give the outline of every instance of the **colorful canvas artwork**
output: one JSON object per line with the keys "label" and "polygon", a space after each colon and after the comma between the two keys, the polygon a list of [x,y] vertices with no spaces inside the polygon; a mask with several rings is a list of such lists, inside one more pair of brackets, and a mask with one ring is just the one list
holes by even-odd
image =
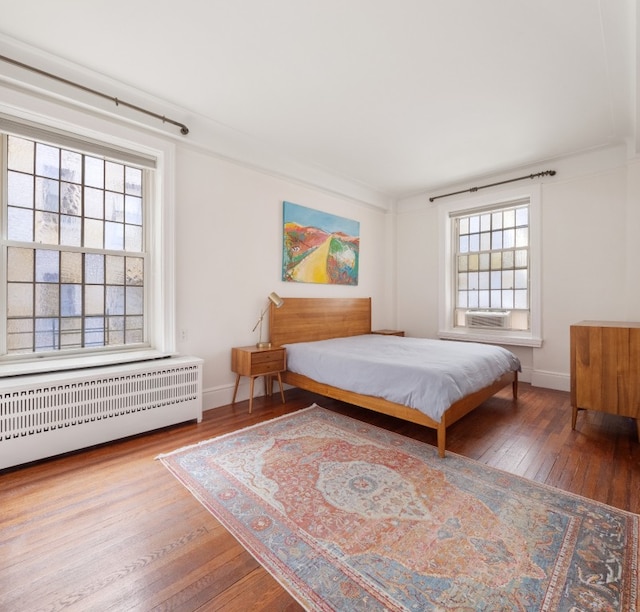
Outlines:
{"label": "colorful canvas artwork", "polygon": [[359,222],[288,202],[283,202],[283,254],[282,281],[294,282],[351,285],[358,285],[359,243]]}

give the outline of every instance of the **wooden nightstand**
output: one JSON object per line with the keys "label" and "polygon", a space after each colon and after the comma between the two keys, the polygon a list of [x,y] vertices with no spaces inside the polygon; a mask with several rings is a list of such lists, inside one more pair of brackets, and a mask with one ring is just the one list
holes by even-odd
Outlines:
{"label": "wooden nightstand", "polygon": [[271,394],[271,385],[268,381],[272,375],[276,375],[279,383],[282,403],[285,403],[281,377],[281,372],[286,369],[286,349],[280,347],[274,348],[258,348],[254,346],[238,347],[232,348],[232,361],[231,370],[237,374],[232,403],[235,403],[240,377],[245,376],[250,377],[249,413],[252,413],[252,403],[254,391],[254,382],[257,377],[265,376],[265,394]]}
{"label": "wooden nightstand", "polygon": [[380,330],[375,330],[370,333],[374,333],[372,334],[386,335],[399,336],[404,337],[405,333],[405,332],[401,330],[382,329]]}

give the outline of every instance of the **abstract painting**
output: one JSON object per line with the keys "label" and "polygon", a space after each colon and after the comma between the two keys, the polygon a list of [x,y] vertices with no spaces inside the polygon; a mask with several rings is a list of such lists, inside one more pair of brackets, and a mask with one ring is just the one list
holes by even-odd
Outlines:
{"label": "abstract painting", "polygon": [[284,201],[283,206],[283,254],[282,281],[294,282],[349,285],[358,285],[359,247],[359,222]]}

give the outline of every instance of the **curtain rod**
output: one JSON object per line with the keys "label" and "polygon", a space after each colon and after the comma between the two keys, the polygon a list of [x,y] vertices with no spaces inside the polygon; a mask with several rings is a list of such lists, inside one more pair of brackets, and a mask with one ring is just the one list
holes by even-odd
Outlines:
{"label": "curtain rod", "polygon": [[547,175],[552,176],[556,175],[556,170],[548,170],[533,174],[485,185],[445,194],[436,196],[430,197],[428,201],[432,202],[437,199],[451,196],[469,192],[475,192],[481,189],[505,184],[526,179],[531,179]]}
{"label": "curtain rod", "polygon": [[184,124],[148,110],[93,89],[37,68],[0,54],[0,60],[4,61],[33,72],[79,89],[92,94],[114,102],[117,106],[121,105],[160,120],[164,123],[169,123],[180,128],[180,133],[186,136],[189,132],[188,127]]}

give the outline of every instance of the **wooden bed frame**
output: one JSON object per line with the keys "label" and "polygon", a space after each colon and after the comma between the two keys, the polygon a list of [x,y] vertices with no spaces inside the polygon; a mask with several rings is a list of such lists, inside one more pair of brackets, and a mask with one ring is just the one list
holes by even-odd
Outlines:
{"label": "wooden bed frame", "polygon": [[[371,333],[371,298],[283,298],[284,304],[278,309],[272,304],[270,310],[270,335],[272,345],[277,347],[288,343],[319,340]],[[459,400],[448,409],[439,423],[418,410],[377,397],[360,394],[321,383],[296,373],[286,371],[281,375],[284,382],[293,386],[431,428],[437,430],[437,444],[440,457],[445,457],[446,428],[470,412],[507,385],[512,384],[513,398],[517,400],[517,371],[506,374],[492,384]]]}

